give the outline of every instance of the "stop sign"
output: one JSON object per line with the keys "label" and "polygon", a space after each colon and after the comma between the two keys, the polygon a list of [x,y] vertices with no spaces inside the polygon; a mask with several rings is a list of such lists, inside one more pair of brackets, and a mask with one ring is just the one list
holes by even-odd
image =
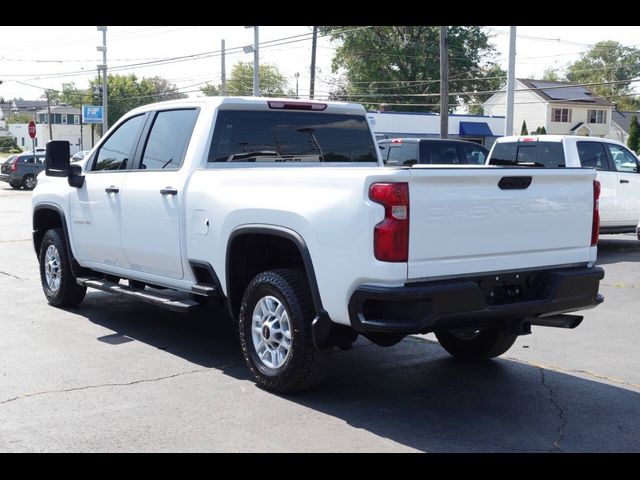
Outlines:
{"label": "stop sign", "polygon": [[34,121],[32,120],[31,120],[28,125],[28,133],[29,135],[33,140],[36,136],[36,125]]}

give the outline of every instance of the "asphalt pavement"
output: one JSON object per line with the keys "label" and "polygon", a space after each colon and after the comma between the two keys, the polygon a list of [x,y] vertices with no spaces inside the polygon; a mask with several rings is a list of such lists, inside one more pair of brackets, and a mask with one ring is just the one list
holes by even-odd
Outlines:
{"label": "asphalt pavement", "polygon": [[248,379],[234,324],[213,306],[185,316],[90,289],[83,304],[74,309],[59,309],[48,306],[42,293],[30,231],[30,192],[12,190],[0,182],[0,452],[188,451],[239,452],[640,452],[640,332],[640,242],[632,235],[604,235],[599,245],[599,262],[607,272],[600,288],[606,302],[595,309],[583,312],[586,320],[575,330],[533,327],[533,335],[520,337],[509,352],[493,361],[473,366],[454,360],[440,348],[432,335],[408,337],[393,348],[380,348],[361,338],[352,351],[332,353],[330,374],[318,388],[295,395],[273,395],[258,388]]}

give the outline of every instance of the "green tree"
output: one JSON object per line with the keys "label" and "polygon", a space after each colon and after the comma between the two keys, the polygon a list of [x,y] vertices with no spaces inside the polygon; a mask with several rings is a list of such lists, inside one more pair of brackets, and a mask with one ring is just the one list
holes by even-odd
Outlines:
{"label": "green tree", "polygon": [[552,81],[561,81],[562,79],[560,73],[558,69],[553,67],[549,67],[544,70],[544,72],[542,78],[543,80]]}
{"label": "green tree", "polygon": [[528,135],[528,132],[526,122],[524,119],[523,121],[520,135]]}
{"label": "green tree", "polygon": [[[259,68],[260,78],[259,89],[260,95],[273,97],[284,96],[294,96],[293,90],[288,89],[288,83],[286,78],[275,65],[267,64],[261,64]],[[253,64],[250,62],[238,62],[233,67],[227,83],[228,96],[243,96],[252,95],[253,91]]]}
{"label": "green tree", "polygon": [[27,123],[34,119],[32,115],[22,112],[13,112],[15,113],[10,113],[6,120],[7,125],[8,124]]}
{"label": "green tree", "polygon": [[640,49],[632,47],[627,47],[615,41],[602,41],[595,44],[593,48],[581,55],[580,59],[568,65],[566,78],[571,81],[581,83],[595,83],[618,82],[601,85],[594,85],[590,88],[598,94],[617,104],[619,110],[637,110],[640,106],[640,101],[633,97],[633,90],[631,80],[640,76]]}
{"label": "green tree", "polygon": [[[108,124],[113,125],[122,115],[139,106],[155,102],[187,97],[178,91],[174,84],[160,77],[143,78],[139,80],[135,74],[124,75],[114,74],[108,76]],[[101,91],[101,83],[97,78],[90,81],[90,87],[87,92]],[[101,102],[101,96],[95,96],[93,102],[97,104]]]}
{"label": "green tree", "polygon": [[222,94],[220,85],[217,86],[212,84],[207,84],[201,87],[200,86],[200,91],[206,96],[219,96]]}
{"label": "green tree", "polygon": [[[349,100],[363,103],[369,107],[375,108],[384,102],[390,109],[401,111],[413,110],[426,111],[439,111],[439,26],[378,26],[363,28],[344,26],[324,26],[319,29],[339,42],[332,64],[334,73],[344,69],[347,83],[345,87]],[[476,112],[483,98],[473,95],[454,95],[458,92],[469,93],[496,90],[504,78],[504,73],[495,63],[496,52],[483,28],[476,26],[450,26],[448,30],[449,54],[449,91],[453,93],[449,100],[451,110],[460,104],[471,105]]]}
{"label": "green tree", "polygon": [[636,115],[632,115],[630,123],[629,134],[627,142],[628,147],[636,153],[640,147],[640,124],[638,123],[638,119]]}
{"label": "green tree", "polygon": [[547,134],[546,129],[543,125],[542,127],[541,125],[539,134],[544,135],[546,135]]}

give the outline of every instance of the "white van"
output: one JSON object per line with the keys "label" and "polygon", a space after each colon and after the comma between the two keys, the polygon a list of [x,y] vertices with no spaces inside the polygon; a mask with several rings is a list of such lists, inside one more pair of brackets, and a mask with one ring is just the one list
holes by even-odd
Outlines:
{"label": "white van", "polygon": [[600,207],[600,233],[638,233],[640,213],[640,162],[635,154],[620,142],[603,138],[579,136],[547,135],[538,136],[513,136],[498,138],[491,149],[487,161],[487,165],[557,168],[578,168],[583,167],[596,168],[597,178],[601,184]]}

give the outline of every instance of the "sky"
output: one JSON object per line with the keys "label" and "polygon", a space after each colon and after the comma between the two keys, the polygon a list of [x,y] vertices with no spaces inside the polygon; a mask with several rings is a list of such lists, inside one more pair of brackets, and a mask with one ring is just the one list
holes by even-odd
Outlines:
{"label": "sky", "polygon": [[[253,53],[244,53],[241,47],[253,44],[254,29],[241,26],[109,26],[107,33],[107,65],[111,73],[134,73],[139,77],[159,75],[173,82],[183,92],[193,96],[199,96],[199,87],[208,82],[219,83],[221,76],[221,39],[226,41],[226,69],[229,76],[232,65],[238,61],[253,61]],[[87,88],[89,79],[95,77],[97,64],[102,63],[102,54],[95,47],[102,44],[102,33],[97,31],[96,26],[3,26],[0,43],[0,97],[11,98],[38,99],[47,87],[59,90],[63,82],[74,82],[79,88]],[[562,67],[601,40],[615,40],[627,46],[640,46],[638,27],[576,26],[517,26],[516,77],[539,78],[548,66]],[[287,78],[291,89],[296,90],[296,72],[300,97],[308,96],[309,89],[312,26],[259,26],[260,62],[276,64]],[[319,37],[317,53],[316,98],[326,98],[335,79],[331,69],[331,61],[336,45],[326,37]],[[486,30],[497,49],[497,61],[506,70],[508,58],[509,26],[487,26]],[[174,57],[193,56],[179,60]]]}

